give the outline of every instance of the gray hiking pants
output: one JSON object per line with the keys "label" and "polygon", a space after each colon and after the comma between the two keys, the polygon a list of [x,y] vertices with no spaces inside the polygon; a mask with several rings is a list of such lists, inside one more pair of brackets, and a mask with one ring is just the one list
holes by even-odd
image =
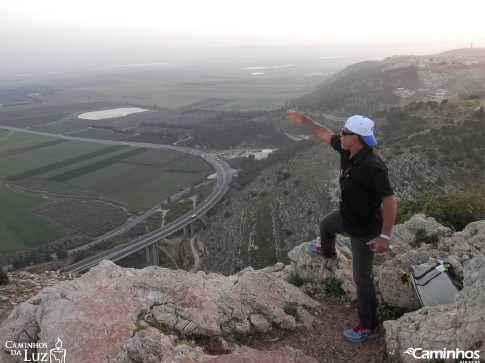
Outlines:
{"label": "gray hiking pants", "polygon": [[[373,276],[373,265],[374,253],[366,243],[378,236],[372,236],[360,237],[350,236],[352,253],[353,271],[353,278],[357,288],[358,310],[358,316],[362,327],[368,329],[374,329],[377,325],[377,302]],[[339,210],[335,210],[322,219],[320,226],[321,247],[324,257],[331,257],[336,253],[335,246],[336,234],[344,232],[343,221]]]}

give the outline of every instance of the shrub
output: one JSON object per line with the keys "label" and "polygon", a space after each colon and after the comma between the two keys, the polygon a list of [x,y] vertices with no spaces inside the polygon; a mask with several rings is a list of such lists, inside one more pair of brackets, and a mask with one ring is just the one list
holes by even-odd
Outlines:
{"label": "shrub", "polygon": [[286,279],[287,282],[297,287],[300,287],[305,284],[305,281],[296,273],[291,273]]}
{"label": "shrub", "polygon": [[297,312],[297,304],[295,303],[286,303],[284,307],[284,312],[289,315],[296,316]]}
{"label": "shrub", "polygon": [[348,260],[352,260],[352,255],[350,254],[346,251],[341,251],[341,254],[345,256]]}
{"label": "shrub", "polygon": [[345,293],[343,289],[342,288],[342,282],[338,279],[332,276],[324,280],[323,283],[325,292],[335,297],[340,297],[344,295]]}
{"label": "shrub", "polygon": [[422,243],[430,244],[435,248],[437,247],[439,240],[439,239],[438,235],[434,234],[430,235],[427,235],[425,229],[418,229],[416,232],[415,238],[412,244],[413,247],[420,247]]}
{"label": "shrub", "polygon": [[384,320],[396,320],[405,314],[408,310],[404,308],[399,307],[391,306],[387,304],[383,304],[379,309],[379,313],[383,321]]}
{"label": "shrub", "polygon": [[149,325],[155,328],[165,335],[169,335],[170,334],[170,330],[169,326],[164,323],[155,320],[151,322],[150,321]]}
{"label": "shrub", "polygon": [[262,332],[254,327],[252,324],[249,332],[239,332],[233,331],[231,332],[223,331],[221,335],[226,341],[230,342],[234,342],[241,345],[247,345],[249,341],[253,338],[257,338],[262,335]]}
{"label": "shrub", "polygon": [[434,218],[443,225],[458,231],[462,230],[471,222],[485,219],[485,187],[481,186],[469,191],[443,195],[421,195],[412,200],[404,200],[399,202],[396,223],[402,223],[407,220],[415,214],[421,213]]}

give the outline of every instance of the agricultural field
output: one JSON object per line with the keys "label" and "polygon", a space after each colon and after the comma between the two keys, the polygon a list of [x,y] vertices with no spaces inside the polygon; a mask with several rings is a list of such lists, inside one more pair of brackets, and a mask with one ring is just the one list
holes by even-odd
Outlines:
{"label": "agricultural field", "polygon": [[141,214],[184,188],[198,183],[213,172],[212,167],[201,159],[171,150],[159,150],[61,140],[41,136],[1,131],[0,136],[0,181],[12,188],[2,188],[1,198],[0,253],[10,252],[48,243],[70,235],[81,235],[93,238],[111,231],[126,222],[130,214]]}
{"label": "agricultural field", "polygon": [[0,185],[0,253],[26,249],[38,245],[52,242],[65,236],[66,234],[62,228],[37,215],[32,214],[30,211],[35,208],[48,204],[50,200],[45,198],[15,191]]}
{"label": "agricultural field", "polygon": [[[115,133],[108,130],[89,128],[85,129],[79,130],[74,130],[68,134],[71,136],[85,138],[89,138],[103,140],[122,140],[129,139],[132,135],[124,133]],[[48,131],[51,132],[53,131]]]}
{"label": "agricultural field", "polygon": [[[282,77],[281,73],[273,76],[251,76],[249,72],[234,68],[224,70],[222,66],[219,70],[207,70],[208,74],[201,74],[201,69],[188,69],[187,73],[175,71],[176,75],[170,75],[168,71],[147,72],[142,79],[123,74],[116,75],[116,79],[123,81],[115,85],[103,85],[84,88],[102,94],[109,94],[113,101],[122,104],[133,104],[144,106],[171,109],[202,108],[211,110],[230,111],[271,110],[282,106],[285,101],[301,96],[310,91],[308,80]],[[217,99],[218,101],[205,102],[206,99]],[[315,77],[315,85],[322,79]]]}
{"label": "agricultural field", "polygon": [[[22,117],[46,115],[63,112],[72,113],[80,111],[79,106],[86,110],[115,108],[114,104],[119,105],[132,105],[170,110],[201,109],[223,111],[243,111],[270,110],[281,107],[285,102],[304,95],[323,81],[326,75],[322,70],[330,73],[341,66],[314,58],[301,59],[294,63],[284,57],[280,61],[274,60],[256,61],[241,59],[191,64],[176,62],[166,66],[139,68],[121,68],[83,75],[48,75],[48,83],[51,88],[49,93],[32,97],[34,103],[27,107],[8,106],[8,111],[15,112],[22,110]],[[0,124],[6,119],[7,115],[2,115],[6,108],[0,112]],[[51,104],[56,110],[39,110]]]}
{"label": "agricultural field", "polygon": [[[103,153],[110,150],[104,145],[71,141],[60,143],[56,145],[44,146],[55,139],[46,139],[50,141],[46,141],[35,145],[31,148],[8,148],[10,154],[0,158],[0,178],[6,178],[12,180],[18,180],[34,176],[47,171],[64,167],[71,168],[75,162],[82,162],[96,157],[99,152]],[[0,157],[4,150],[3,145],[0,142]],[[17,138],[17,133],[8,140],[12,141]],[[33,139],[35,136],[28,135]]]}
{"label": "agricultural field", "polygon": [[91,110],[95,110],[118,107],[118,104],[111,102],[100,101],[96,102],[77,103],[77,102],[62,104],[39,104],[24,106],[15,106],[7,108],[6,110],[0,109],[0,123],[4,125],[16,127],[30,127],[45,124],[51,122],[59,121],[65,118],[74,112],[78,112],[78,113]]}
{"label": "agricultural field", "polygon": [[53,139],[48,137],[34,136],[29,134],[21,133],[14,133],[8,130],[0,129],[0,153],[10,153],[23,152],[22,149],[30,148],[34,149],[39,147],[39,145],[48,143],[53,141]]}
{"label": "agricultural field", "polygon": [[93,200],[83,201],[76,199],[67,199],[53,202],[39,206],[32,210],[34,214],[47,217],[61,225],[67,230],[71,232],[73,231],[93,238],[107,233],[126,222],[128,216],[125,210],[117,206],[111,204]]}

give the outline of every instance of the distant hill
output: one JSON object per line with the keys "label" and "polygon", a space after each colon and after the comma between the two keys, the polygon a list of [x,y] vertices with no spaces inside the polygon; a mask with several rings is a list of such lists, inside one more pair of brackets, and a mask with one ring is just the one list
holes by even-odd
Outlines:
{"label": "distant hill", "polygon": [[469,47],[471,48],[466,48],[454,49],[437,54],[437,56],[444,57],[448,56],[457,57],[474,57],[481,58],[485,57],[485,48],[475,48]]}
{"label": "distant hill", "polygon": [[472,95],[485,96],[485,48],[467,48],[453,50],[427,56],[395,56],[379,61],[366,61],[352,65],[327,80],[313,92],[291,102],[290,107],[299,107],[306,110],[326,112],[342,116],[358,113],[369,115],[392,106],[402,106],[412,101],[440,101],[444,99],[462,99]]}

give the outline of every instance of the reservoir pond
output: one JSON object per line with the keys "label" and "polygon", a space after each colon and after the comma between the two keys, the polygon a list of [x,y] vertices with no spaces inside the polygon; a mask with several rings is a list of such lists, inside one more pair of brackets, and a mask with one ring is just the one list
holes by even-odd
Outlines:
{"label": "reservoir pond", "polygon": [[126,107],[124,108],[120,108],[105,110],[88,112],[78,115],[78,118],[82,119],[93,120],[99,120],[118,117],[123,117],[133,113],[144,112],[149,111],[142,108]]}

